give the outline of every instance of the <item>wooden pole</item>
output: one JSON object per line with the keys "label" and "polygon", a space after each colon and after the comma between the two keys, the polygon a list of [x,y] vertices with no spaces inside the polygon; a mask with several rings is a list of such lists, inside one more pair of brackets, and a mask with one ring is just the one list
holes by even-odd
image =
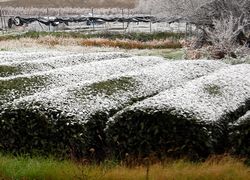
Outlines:
{"label": "wooden pole", "polygon": [[2,33],[4,34],[3,19],[2,18],[2,8],[0,11],[1,24]]}
{"label": "wooden pole", "polygon": [[[152,19],[150,19],[150,34],[152,31]],[[150,17],[152,14],[151,9],[150,11]]]}
{"label": "wooden pole", "polygon": [[123,31],[125,29],[124,18],[124,10],[122,8],[122,12],[123,24]]}
{"label": "wooden pole", "polygon": [[[92,19],[92,26],[94,32],[95,29],[94,20]],[[94,8],[92,8],[92,18],[94,17]]]}
{"label": "wooden pole", "polygon": [[185,33],[185,40],[187,40],[188,34],[188,23],[186,21],[185,26],[186,24]]}
{"label": "wooden pole", "polygon": [[4,11],[2,11],[3,20],[4,24],[4,29],[6,32],[7,34],[8,30],[7,28],[6,21]]}
{"label": "wooden pole", "polygon": [[[127,22],[127,28],[129,33],[129,27],[130,21]],[[130,15],[129,9],[128,10],[128,19]]]}

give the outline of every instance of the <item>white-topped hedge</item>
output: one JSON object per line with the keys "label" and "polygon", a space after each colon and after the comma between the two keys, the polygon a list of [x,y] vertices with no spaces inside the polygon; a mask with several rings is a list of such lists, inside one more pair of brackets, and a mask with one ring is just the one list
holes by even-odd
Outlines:
{"label": "white-topped hedge", "polygon": [[107,132],[119,150],[130,151],[136,153],[146,154],[156,150],[169,152],[179,154],[178,155],[190,153],[193,155],[205,155],[215,151],[220,152],[225,150],[228,140],[228,128],[229,124],[235,121],[249,108],[250,92],[250,65],[244,64],[224,68],[206,76],[188,82],[182,86],[164,91],[155,96],[139,102],[119,112],[111,118],[108,124]]}

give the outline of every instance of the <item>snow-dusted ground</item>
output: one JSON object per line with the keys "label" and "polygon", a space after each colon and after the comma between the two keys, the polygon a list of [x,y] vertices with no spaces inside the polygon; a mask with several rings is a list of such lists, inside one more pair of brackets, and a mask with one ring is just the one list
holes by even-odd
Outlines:
{"label": "snow-dusted ground", "polygon": [[[6,53],[6,55],[2,57],[1,61],[0,62],[0,66],[3,66],[11,68],[17,68],[18,72],[14,73],[15,75],[19,74],[23,74],[24,75],[20,76],[17,77],[21,77],[36,75],[37,74],[31,74],[36,72],[43,71],[43,72],[39,74],[46,74],[46,72],[60,68],[62,68],[58,70],[60,71],[67,67],[79,65],[84,63],[115,59],[118,58],[125,58],[129,57],[129,55],[122,53],[115,53],[106,52],[102,53],[86,53],[84,54],[80,53],[76,54],[67,53],[69,54],[64,53],[58,54],[60,53],[39,54],[39,53],[32,55],[34,54],[26,53],[18,53],[10,54]],[[16,78],[17,76],[12,76],[14,77],[2,78],[0,80],[15,78]]]}

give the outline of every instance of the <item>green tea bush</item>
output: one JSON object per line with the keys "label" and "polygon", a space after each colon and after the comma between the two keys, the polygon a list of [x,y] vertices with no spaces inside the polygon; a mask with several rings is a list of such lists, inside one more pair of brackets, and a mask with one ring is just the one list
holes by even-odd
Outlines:
{"label": "green tea bush", "polygon": [[0,106],[8,102],[14,101],[12,100],[19,98],[23,96],[32,94],[42,89],[48,84],[46,76],[33,76],[29,77],[19,77],[11,79],[5,80],[0,80],[0,85],[1,83],[0,90]]}
{"label": "green tea bush", "polygon": [[64,111],[59,108],[42,105],[37,102],[28,103],[21,103],[16,106],[10,106],[1,110],[0,117],[0,151],[8,153],[17,154],[39,155],[49,156],[51,155],[60,158],[75,158],[73,159],[87,158],[99,161],[104,159],[109,151],[107,148],[106,137],[104,130],[106,126],[106,123],[110,115],[114,113],[110,112],[110,114],[106,112],[96,112],[88,116],[88,119],[84,119],[71,113]]}
{"label": "green tea bush", "polygon": [[151,113],[148,111],[136,110],[134,111],[128,111],[115,119],[116,123],[109,127],[107,131],[108,137],[114,149],[115,154],[123,158],[124,158],[126,154],[142,157],[154,154],[160,157],[168,156],[175,157],[187,156],[192,158],[205,157],[212,153],[212,142],[209,135],[209,132],[205,124],[194,119],[188,119],[184,116],[174,115],[169,111],[160,111]]}
{"label": "green tea bush", "polygon": [[157,57],[132,57],[119,53],[110,53],[75,55],[60,57],[52,55],[45,61],[46,56],[41,55],[42,59],[34,58],[36,54],[16,55],[22,57],[21,61],[12,58],[12,54],[1,53],[3,63],[22,69],[18,76],[12,76],[12,69],[4,67],[4,74],[9,72],[6,77],[0,77],[0,151],[17,154],[27,154],[52,155],[60,157],[70,157],[79,158],[86,157],[90,159],[103,160],[106,156],[114,154],[118,157],[123,157],[127,154],[145,157],[150,154],[154,154],[160,157],[167,156],[177,157],[186,156],[193,158],[205,157],[214,152],[225,152],[228,148],[224,144],[235,144],[235,149],[248,147],[248,135],[243,138],[244,144],[238,145],[234,142],[237,137],[237,126],[230,126],[249,109],[249,102],[250,84],[249,65],[241,65],[233,66],[217,61],[181,61],[169,62]]}
{"label": "green tea bush", "polygon": [[[187,156],[191,158],[205,157],[212,153],[224,153],[230,149],[230,124],[236,121],[249,110],[250,86],[250,76],[249,65],[244,64],[224,68],[210,75],[190,81],[181,87],[173,88],[160,93],[157,95],[137,103],[119,112],[111,118],[107,124],[106,132],[110,143],[115,150],[114,153],[120,152],[123,158],[127,153],[137,156],[146,156],[154,153],[159,156],[166,155],[177,157],[182,156]],[[244,146],[248,147],[249,135],[242,136]],[[248,132],[248,128],[245,124],[239,132]],[[235,138],[240,140],[241,138]]]}
{"label": "green tea bush", "polygon": [[21,71],[16,67],[14,67],[6,65],[0,65],[0,77],[10,76],[11,75],[15,75]]}
{"label": "green tea bush", "polygon": [[[246,156],[249,158],[250,158],[250,111],[243,116],[244,117],[239,118],[239,120],[232,125],[232,127],[230,135],[232,149],[232,153],[241,155]],[[250,109],[250,101],[249,99],[248,109]]]}
{"label": "green tea bush", "polygon": [[59,109],[53,108],[49,109],[41,106],[41,105],[31,103],[30,105],[21,105],[21,103],[19,107],[9,107],[4,109],[0,114],[0,147],[1,151],[6,152],[11,152],[14,154],[34,154],[38,153],[40,155],[53,155],[59,157],[68,157],[72,156],[77,157],[83,156],[84,152],[83,153],[85,138],[85,130],[79,121],[77,121],[73,115],[65,112],[60,111]]}

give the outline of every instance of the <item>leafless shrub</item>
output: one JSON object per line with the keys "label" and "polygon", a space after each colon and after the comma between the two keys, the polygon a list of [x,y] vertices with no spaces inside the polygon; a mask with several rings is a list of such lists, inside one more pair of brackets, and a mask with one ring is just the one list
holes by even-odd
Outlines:
{"label": "leafless shrub", "polygon": [[189,16],[194,13],[197,8],[205,2],[209,1],[207,0],[139,0],[138,2],[137,9],[145,13],[151,13],[163,16],[181,17],[185,17]]}
{"label": "leafless shrub", "polygon": [[247,38],[245,34],[244,28],[249,24],[246,20],[247,19],[242,18],[243,14],[241,17],[235,17],[232,15],[230,15],[219,20],[215,19],[213,21],[213,27],[207,27],[206,32],[208,40],[213,46],[211,53],[213,58],[219,59],[223,58],[226,56],[234,57],[235,58],[239,55],[243,55],[245,50],[245,45]]}

